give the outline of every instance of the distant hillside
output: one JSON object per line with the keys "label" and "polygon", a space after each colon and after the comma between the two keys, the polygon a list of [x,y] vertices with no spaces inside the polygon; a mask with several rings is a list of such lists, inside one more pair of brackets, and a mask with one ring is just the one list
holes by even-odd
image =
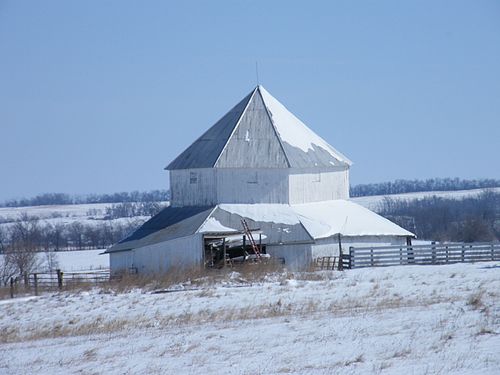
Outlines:
{"label": "distant hillside", "polygon": [[416,234],[420,239],[444,241],[465,242],[498,241],[500,237],[500,189],[487,189],[478,194],[458,197],[430,195],[412,199],[403,199],[403,195],[387,196],[378,211],[383,216]]}
{"label": "distant hillside", "polygon": [[143,192],[136,191],[130,192],[122,192],[106,194],[72,195],[61,193],[44,193],[31,198],[12,199],[0,204],[0,207],[26,207],[35,206],[89,204],[116,203],[135,202],[163,202],[170,199],[170,192],[167,190],[152,190]]}
{"label": "distant hillside", "polygon": [[351,187],[350,192],[350,197],[356,197],[380,195],[387,195],[408,193],[417,192],[444,191],[453,191],[477,189],[491,188],[500,187],[500,180],[492,179],[484,179],[470,180],[455,178],[434,178],[436,179],[418,180],[397,180],[393,182],[386,182],[366,184],[361,184]]}
{"label": "distant hillside", "polygon": [[[356,185],[351,187],[350,192],[350,197],[357,197],[400,194],[417,192],[450,191],[454,191],[500,187],[500,180],[492,179],[486,179],[468,180],[456,178],[435,178],[437,179],[417,180],[397,180],[393,182],[386,182]],[[170,190],[154,190],[142,192],[137,191],[129,192],[121,192],[106,194],[72,195],[61,193],[45,193],[29,198],[11,199],[1,203],[0,201],[0,207],[25,207],[59,205],[77,205],[86,204],[156,202],[164,202],[170,200]]]}

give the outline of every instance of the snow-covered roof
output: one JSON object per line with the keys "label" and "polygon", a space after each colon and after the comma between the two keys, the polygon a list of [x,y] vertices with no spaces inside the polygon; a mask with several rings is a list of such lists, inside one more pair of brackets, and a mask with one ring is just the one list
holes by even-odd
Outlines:
{"label": "snow-covered roof", "polygon": [[292,205],[293,210],[299,215],[299,219],[314,239],[327,238],[339,234],[343,236],[410,236],[414,237],[414,234],[404,229],[387,219],[353,202],[345,200],[334,200],[329,201]]}
{"label": "snow-covered roof", "polygon": [[350,160],[335,149],[310,129],[266,90],[262,86],[258,86],[166,167],[167,170],[220,167],[275,168],[302,168],[343,166],[352,164]]}
{"label": "snow-covered roof", "polygon": [[176,208],[168,207],[147,222],[133,234],[106,251],[108,252],[121,251],[144,246],[198,233],[221,233],[242,232],[241,219],[247,220],[251,229],[260,229],[267,237],[267,243],[284,243],[311,242],[315,240],[335,236],[339,234],[343,236],[413,236],[415,235],[377,214],[353,202],[344,200],[333,200],[320,202],[294,205],[282,204],[222,204],[212,207],[192,207]]}

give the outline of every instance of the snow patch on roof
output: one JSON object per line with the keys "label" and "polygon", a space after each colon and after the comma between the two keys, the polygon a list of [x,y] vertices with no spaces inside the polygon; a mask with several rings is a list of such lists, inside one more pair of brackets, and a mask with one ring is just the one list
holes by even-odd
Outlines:
{"label": "snow patch on roof", "polygon": [[293,205],[293,210],[298,214],[301,221],[313,238],[317,239],[330,237],[339,233],[344,236],[385,236],[389,235],[398,236],[414,236],[414,234],[400,227],[394,223],[371,211],[359,205],[349,201],[343,200],[333,200],[321,202]]}
{"label": "snow patch on roof", "polygon": [[223,210],[254,221],[269,222],[291,225],[300,224],[300,222],[297,215],[289,205],[283,204],[221,204],[217,206]]}
{"label": "snow patch on roof", "polygon": [[197,232],[201,233],[212,232],[238,232],[238,230],[233,228],[227,227],[221,224],[217,219],[213,217],[209,217],[209,218],[200,228]]}
{"label": "snow patch on roof", "polygon": [[266,90],[263,86],[259,86],[260,93],[267,108],[270,113],[273,123],[282,141],[287,143],[292,146],[297,147],[306,153],[310,150],[315,151],[314,146],[324,149],[333,157],[338,160],[349,164],[353,164],[350,160],[334,148],[309,128]]}

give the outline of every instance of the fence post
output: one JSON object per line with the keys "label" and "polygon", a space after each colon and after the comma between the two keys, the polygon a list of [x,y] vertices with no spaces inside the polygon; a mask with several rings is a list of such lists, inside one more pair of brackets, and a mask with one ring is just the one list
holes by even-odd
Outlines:
{"label": "fence post", "polygon": [[349,248],[349,252],[348,265],[349,269],[352,269],[353,264],[354,248],[355,247],[351,247]]}
{"label": "fence post", "polygon": [[373,247],[370,248],[370,253],[371,267],[375,266],[374,265],[374,260]]}
{"label": "fence post", "polygon": [[57,272],[58,286],[59,289],[62,289],[63,285],[63,272],[59,269],[57,269],[56,272]]}
{"label": "fence post", "polygon": [[14,298],[14,279],[12,276],[10,279],[10,294],[11,298]]}
{"label": "fence post", "polygon": [[406,250],[408,263],[415,263],[414,253],[413,250],[411,241],[411,237],[407,237],[406,242],[407,246]]}
{"label": "fence post", "polygon": [[403,253],[402,248],[401,246],[399,250],[400,260],[400,265],[403,265]]}
{"label": "fence post", "polygon": [[[433,246],[431,247],[432,255],[432,264],[435,264],[436,262],[436,250],[435,246]],[[431,245],[435,245],[435,244],[434,240],[432,243],[431,241]]]}
{"label": "fence post", "polygon": [[445,255],[446,263],[449,263],[449,255],[448,246],[445,246]]}
{"label": "fence post", "polygon": [[466,246],[462,245],[461,257],[461,261],[464,262],[465,262],[465,247]]}
{"label": "fence post", "polygon": [[35,296],[38,296],[38,277],[37,273],[35,273],[33,274],[34,280],[34,286]]}

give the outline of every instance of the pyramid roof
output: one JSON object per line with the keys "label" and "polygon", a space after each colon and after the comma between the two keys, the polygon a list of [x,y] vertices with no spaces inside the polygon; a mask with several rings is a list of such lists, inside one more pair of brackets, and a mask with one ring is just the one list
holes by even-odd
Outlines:
{"label": "pyramid roof", "polygon": [[350,160],[335,149],[310,129],[266,90],[259,85],[167,166],[166,170],[204,168],[302,168],[343,166],[352,164]]}

